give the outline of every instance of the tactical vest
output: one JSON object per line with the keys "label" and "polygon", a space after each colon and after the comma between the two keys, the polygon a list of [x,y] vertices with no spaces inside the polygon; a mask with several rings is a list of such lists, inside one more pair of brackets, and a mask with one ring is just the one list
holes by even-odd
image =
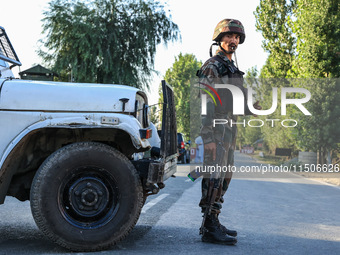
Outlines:
{"label": "tactical vest", "polygon": [[[215,78],[220,79],[225,81],[223,83],[231,84],[236,86],[242,90],[245,99],[247,98],[247,89],[243,85],[243,77],[244,73],[241,71],[229,61],[227,62],[222,59],[219,55],[215,55],[206,62],[207,63],[213,60],[218,61],[219,65],[213,64],[218,72],[219,77]],[[227,114],[231,117],[233,110],[233,97],[230,91],[226,89],[217,89],[217,92],[221,98],[222,104],[217,104],[215,111],[217,113],[223,114]],[[245,110],[246,114],[250,113],[245,100]],[[198,70],[196,75],[201,78],[201,72],[202,68]]]}

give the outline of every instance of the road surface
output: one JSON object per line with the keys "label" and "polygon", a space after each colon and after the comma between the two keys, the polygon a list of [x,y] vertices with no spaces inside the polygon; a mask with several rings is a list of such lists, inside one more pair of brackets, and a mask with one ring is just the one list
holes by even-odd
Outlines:
{"label": "road surface", "polygon": [[[200,179],[192,183],[186,176],[189,170],[188,165],[179,165],[176,179],[172,178],[166,182],[166,187],[158,194],[147,199],[140,218],[132,233],[122,242],[109,250],[90,254],[328,254],[340,254],[340,188],[311,180],[289,173],[282,174],[278,177],[258,175],[234,178],[226,195],[220,219],[226,226],[238,230],[238,245],[230,246],[202,243],[198,234],[202,218],[198,204],[200,197]],[[7,197],[4,205],[0,205],[0,254],[74,254],[52,243],[45,237],[41,233],[36,226],[30,212],[29,202],[20,202],[13,198]],[[260,166],[251,157],[236,152],[235,163],[238,169],[242,166]]]}

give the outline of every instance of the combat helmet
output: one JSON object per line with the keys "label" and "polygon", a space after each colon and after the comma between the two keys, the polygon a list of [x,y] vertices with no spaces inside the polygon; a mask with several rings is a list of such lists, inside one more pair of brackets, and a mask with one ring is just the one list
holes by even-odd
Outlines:
{"label": "combat helmet", "polygon": [[216,42],[219,42],[225,33],[235,33],[240,34],[240,40],[239,44],[241,44],[244,42],[245,38],[245,33],[244,28],[241,22],[235,19],[224,19],[218,23],[214,31],[213,38],[212,40]]}

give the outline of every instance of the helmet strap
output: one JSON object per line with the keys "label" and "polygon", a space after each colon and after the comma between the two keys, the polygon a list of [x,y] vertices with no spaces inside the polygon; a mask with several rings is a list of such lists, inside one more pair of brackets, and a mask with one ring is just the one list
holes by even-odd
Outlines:
{"label": "helmet strap", "polygon": [[[232,54],[236,52],[234,51],[235,52],[230,51],[227,51],[222,47],[220,42],[214,42],[210,47],[209,51],[210,57],[214,56],[212,54],[212,47],[215,46],[219,46],[220,49],[226,54]],[[235,53],[235,57],[236,59],[236,55]]]}
{"label": "helmet strap", "polygon": [[212,47],[216,45],[217,47],[219,44],[215,42],[216,43],[213,43],[210,47],[209,52],[211,58],[212,56]]}

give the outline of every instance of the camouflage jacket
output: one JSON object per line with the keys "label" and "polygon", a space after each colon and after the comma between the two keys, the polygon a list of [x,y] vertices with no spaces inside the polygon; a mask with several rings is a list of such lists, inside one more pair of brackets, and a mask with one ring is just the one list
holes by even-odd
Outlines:
{"label": "camouflage jacket", "polygon": [[[240,88],[244,93],[246,97],[247,92],[243,85],[243,77],[244,73],[239,70],[234,64],[234,62],[229,60],[222,51],[217,51],[214,57],[208,59],[197,73],[199,80],[200,86],[203,84],[207,84],[212,87],[216,84],[230,84],[235,85]],[[202,115],[202,122],[201,135],[205,144],[212,142],[216,142],[216,137],[218,140],[216,133],[221,133],[220,127],[213,128],[213,119],[226,119],[230,122],[231,119],[236,120],[236,116],[232,116],[233,100],[231,93],[226,89],[216,89],[217,94],[220,96],[221,102],[214,100],[211,96],[207,96],[207,115]],[[245,103],[245,110],[246,114],[249,114],[249,110]],[[231,130],[229,123],[223,127]]]}

